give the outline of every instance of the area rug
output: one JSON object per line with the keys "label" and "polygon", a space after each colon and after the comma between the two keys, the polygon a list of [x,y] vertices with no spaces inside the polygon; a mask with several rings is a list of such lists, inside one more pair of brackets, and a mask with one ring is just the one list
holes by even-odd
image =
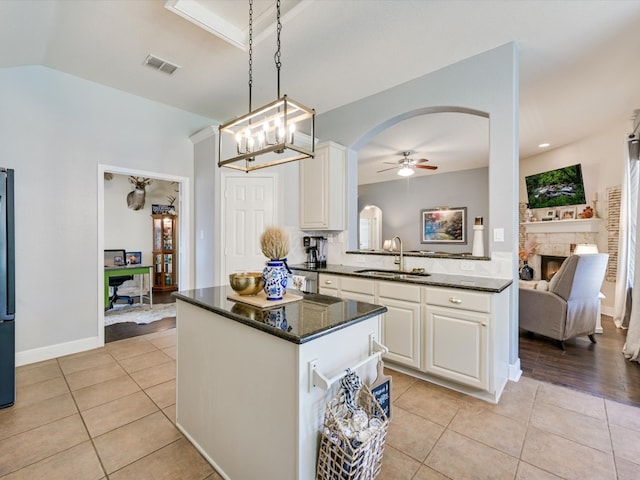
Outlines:
{"label": "area rug", "polygon": [[116,323],[131,322],[139,324],[145,324],[168,317],[176,317],[176,303],[168,303],[166,304],[144,305],[136,304],[119,306],[105,313],[105,326],[111,325]]}

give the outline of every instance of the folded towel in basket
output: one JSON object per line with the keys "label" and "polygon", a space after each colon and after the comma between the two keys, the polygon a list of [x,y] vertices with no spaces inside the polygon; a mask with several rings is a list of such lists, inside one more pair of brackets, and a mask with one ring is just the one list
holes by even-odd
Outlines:
{"label": "folded towel in basket", "polygon": [[305,276],[299,275],[292,275],[291,287],[294,289],[301,291],[306,291],[306,280]]}

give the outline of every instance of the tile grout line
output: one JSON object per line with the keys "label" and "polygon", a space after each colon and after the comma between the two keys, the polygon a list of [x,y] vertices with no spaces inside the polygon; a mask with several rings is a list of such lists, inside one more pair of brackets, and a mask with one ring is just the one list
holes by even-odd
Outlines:
{"label": "tile grout line", "polygon": [[86,424],[84,417],[82,414],[79,406],[67,380],[67,377],[59,361],[59,356],[56,360],[61,372],[75,406],[77,410],[77,413],[84,427],[95,454],[97,458],[101,468],[104,474],[104,478],[109,479],[105,466],[95,444]]}

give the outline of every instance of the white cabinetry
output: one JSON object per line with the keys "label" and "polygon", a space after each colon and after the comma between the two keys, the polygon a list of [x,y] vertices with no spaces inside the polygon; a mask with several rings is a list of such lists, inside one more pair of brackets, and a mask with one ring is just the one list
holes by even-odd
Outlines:
{"label": "white cabinetry", "polygon": [[507,327],[508,310],[503,295],[454,289],[425,287],[426,304],[424,308],[425,325],[424,344],[424,371],[428,374],[437,376],[464,385],[499,395],[502,390],[508,374]]}
{"label": "white cabinetry", "polygon": [[385,359],[414,368],[421,368],[421,308],[420,304],[421,290],[419,286],[401,283],[378,281],[377,286],[378,294],[375,303],[385,305],[388,310],[382,315],[381,337],[384,344],[389,348],[389,352],[385,355]]}
{"label": "white cabinetry", "polygon": [[330,296],[339,297],[339,281],[338,276],[327,274],[319,274],[319,278],[318,282],[319,286],[318,289],[318,293]]}
{"label": "white cabinetry", "polygon": [[299,179],[300,191],[300,230],[345,230],[345,188],[346,148],[333,142],[326,142],[317,145],[315,149],[315,158],[300,161],[300,175]]}
{"label": "white cabinetry", "polygon": [[377,280],[339,275],[319,274],[319,293],[386,306],[388,311],[381,316],[380,334],[382,343],[390,349],[384,357],[389,367],[423,379],[494,403],[498,401],[508,379],[509,367],[509,287],[498,293],[452,288],[424,286],[409,283]]}
{"label": "white cabinetry", "polygon": [[375,281],[368,279],[349,277],[340,277],[340,298],[355,300],[368,303],[375,303]]}

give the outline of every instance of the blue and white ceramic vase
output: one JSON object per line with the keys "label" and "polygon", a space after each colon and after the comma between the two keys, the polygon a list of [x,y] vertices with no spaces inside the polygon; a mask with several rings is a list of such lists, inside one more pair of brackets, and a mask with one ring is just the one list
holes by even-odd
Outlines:
{"label": "blue and white ceramic vase", "polygon": [[264,289],[267,300],[282,300],[287,284],[288,273],[285,260],[269,260],[262,274],[264,285]]}
{"label": "blue and white ceramic vase", "polygon": [[284,307],[277,307],[266,311],[264,319],[265,323],[280,329],[284,331],[290,331],[286,317],[286,312]]}

